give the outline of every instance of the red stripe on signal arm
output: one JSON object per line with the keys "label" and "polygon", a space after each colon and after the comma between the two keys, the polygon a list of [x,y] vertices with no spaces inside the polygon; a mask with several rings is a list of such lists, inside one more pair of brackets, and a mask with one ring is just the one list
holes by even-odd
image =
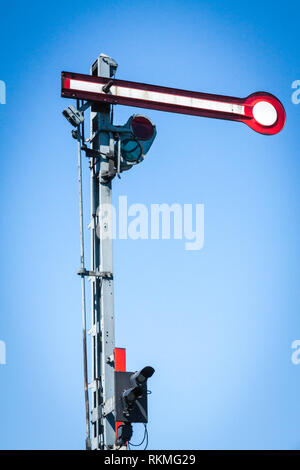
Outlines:
{"label": "red stripe on signal arm", "polygon": [[63,87],[67,89],[71,88],[70,87],[70,80],[69,78],[65,78],[63,81]]}

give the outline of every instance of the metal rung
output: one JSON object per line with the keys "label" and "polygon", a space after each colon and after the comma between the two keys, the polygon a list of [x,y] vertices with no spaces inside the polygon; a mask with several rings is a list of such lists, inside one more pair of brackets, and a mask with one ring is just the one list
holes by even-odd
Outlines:
{"label": "metal rung", "polygon": [[102,409],[102,413],[103,417],[105,417],[109,414],[114,411],[114,397],[110,397],[104,404],[103,402]]}
{"label": "metal rung", "polygon": [[97,422],[100,418],[101,420],[102,414],[102,409],[101,407],[97,407],[97,408],[92,409],[91,414],[91,421],[92,423]]}
{"label": "metal rung", "polygon": [[98,333],[100,333],[99,327],[99,323],[96,324],[98,325],[94,325],[88,330],[88,334],[94,336]]}
{"label": "metal rung", "polygon": [[98,378],[94,379],[93,381],[88,384],[88,388],[93,391],[96,391],[97,389],[101,389],[100,379]]}
{"label": "metal rung", "polygon": [[94,390],[95,392],[97,388],[96,385],[95,381],[92,382],[88,384],[88,388],[93,392]]}

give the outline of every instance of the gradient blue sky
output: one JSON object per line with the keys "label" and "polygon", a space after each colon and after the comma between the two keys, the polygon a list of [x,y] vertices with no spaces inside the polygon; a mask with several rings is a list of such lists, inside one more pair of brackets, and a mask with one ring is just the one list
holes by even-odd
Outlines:
{"label": "gradient blue sky", "polygon": [[[258,135],[243,124],[152,111],[146,112],[157,125],[158,135],[146,161],[114,184],[114,197],[127,194],[129,203],[205,203],[205,246],[200,252],[184,251],[184,241],[116,241],[114,247],[116,334],[117,346],[127,348],[128,369],[135,370],[149,363],[157,370],[151,381],[149,449],[300,449],[299,410],[300,366],[293,365],[291,343],[300,337],[299,302],[299,141],[300,105],[291,104],[292,82],[299,78],[299,3],[216,1],[57,1],[47,2],[7,2],[1,6],[1,60],[0,77],[7,85],[7,105],[0,105],[1,225],[1,300],[0,337],[7,345],[7,364],[0,366],[0,449],[79,449],[84,447],[84,407],[81,332],[80,283],[76,273],[79,263],[79,232],[77,186],[76,145],[70,134],[71,129],[60,113],[69,102],[60,98],[60,71],[65,70],[88,74],[90,65],[101,51],[112,56],[119,62],[117,78],[242,97],[259,90],[269,91],[280,98],[287,110],[287,124],[282,133],[273,137]],[[135,109],[117,107],[114,122],[122,124]],[[133,442],[138,442],[142,431],[136,424]],[[87,165],[83,177],[88,185]]]}

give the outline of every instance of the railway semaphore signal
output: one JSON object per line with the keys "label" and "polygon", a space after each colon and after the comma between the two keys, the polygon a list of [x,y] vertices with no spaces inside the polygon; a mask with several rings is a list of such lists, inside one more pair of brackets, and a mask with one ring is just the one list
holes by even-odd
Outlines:
{"label": "railway semaphore signal", "polygon": [[[132,422],[148,423],[147,394],[147,381],[155,371],[150,365],[135,373],[126,372],[125,349],[115,348],[114,325],[112,239],[106,233],[113,233],[112,222],[112,181],[116,176],[142,162],[156,137],[156,126],[149,118],[141,114],[132,115],[124,125],[114,125],[111,111],[112,105],[123,105],[212,118],[242,122],[260,134],[273,135],[281,131],[285,122],[285,110],[280,101],[268,92],[255,92],[245,98],[241,98],[189,91],[116,79],[117,62],[102,53],[91,67],[90,75],[61,72],[61,97],[76,99],[77,106],[69,105],[62,113],[74,128],[72,135],[77,141],[80,215],[81,264],[78,273],[81,277],[84,371],[86,414],[86,449],[126,449],[132,435]],[[91,220],[89,226],[91,234],[91,270],[85,269],[83,225],[82,184],[82,151],[89,160],[91,179]],[[89,382],[87,363],[85,281],[86,276],[91,280],[91,327],[89,331],[91,338],[91,377]],[[84,112],[90,107],[90,137],[85,140],[84,123]],[[105,205],[105,215],[99,219],[97,209]],[[92,404],[90,417],[89,390]]]}

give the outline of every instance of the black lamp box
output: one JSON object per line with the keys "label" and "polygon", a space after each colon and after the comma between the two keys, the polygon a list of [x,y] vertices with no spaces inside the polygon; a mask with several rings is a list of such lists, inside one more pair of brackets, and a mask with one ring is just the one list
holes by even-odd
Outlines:
{"label": "black lamp box", "polygon": [[142,397],[137,399],[134,404],[131,410],[128,411],[128,415],[124,414],[124,410],[126,413],[126,405],[122,396],[123,392],[133,387],[130,381],[130,376],[135,372],[125,372],[115,371],[115,409],[116,413],[115,420],[120,422],[141,423],[148,423],[147,394],[147,386],[148,385],[144,384],[140,387],[143,389],[143,393]]}

